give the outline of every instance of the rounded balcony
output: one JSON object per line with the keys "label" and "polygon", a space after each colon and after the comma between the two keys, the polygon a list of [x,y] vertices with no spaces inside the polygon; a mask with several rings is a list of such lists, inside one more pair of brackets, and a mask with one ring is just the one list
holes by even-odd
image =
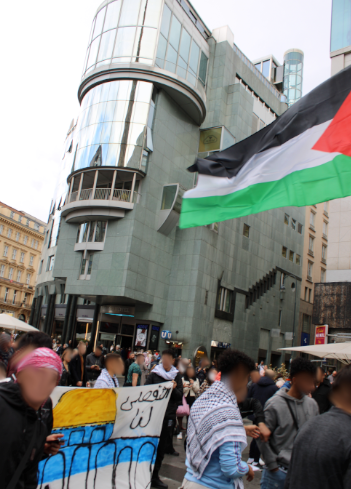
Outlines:
{"label": "rounded balcony", "polygon": [[65,217],[66,222],[75,223],[79,223],[89,220],[97,220],[101,219],[110,220],[123,218],[126,211],[134,209],[134,204],[138,202],[140,197],[139,191],[141,179],[146,175],[141,171],[123,168],[109,167],[95,167],[76,171],[70,174],[67,181],[68,182],[69,190],[62,208],[62,216]]}

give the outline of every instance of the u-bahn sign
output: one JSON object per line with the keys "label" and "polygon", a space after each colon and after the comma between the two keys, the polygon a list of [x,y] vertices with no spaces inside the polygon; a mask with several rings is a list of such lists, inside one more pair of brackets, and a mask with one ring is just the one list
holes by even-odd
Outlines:
{"label": "u-bahn sign", "polygon": [[172,334],[171,332],[167,330],[163,330],[161,333],[161,337],[162,339],[171,340],[172,338]]}

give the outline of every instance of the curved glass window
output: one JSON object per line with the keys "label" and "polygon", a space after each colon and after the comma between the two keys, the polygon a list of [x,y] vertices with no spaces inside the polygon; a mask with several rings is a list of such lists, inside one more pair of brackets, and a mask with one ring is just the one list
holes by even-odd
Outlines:
{"label": "curved glass window", "polygon": [[105,32],[111,29],[115,29],[118,24],[119,15],[120,11],[121,4],[122,2],[117,0],[111,3],[107,6],[107,11],[105,19],[103,31]]}
{"label": "curved glass window", "polygon": [[97,14],[94,31],[93,35],[93,39],[97,37],[97,36],[101,34],[106,12],[106,7],[105,7]]}
{"label": "curved glass window", "polygon": [[177,18],[165,4],[161,23],[161,27],[155,63],[159,68],[163,68],[189,81],[192,85],[196,86],[197,77],[202,85],[206,85],[207,68],[208,58],[200,49],[197,43],[193,40],[188,32],[181,24]]}
{"label": "curved glass window", "polygon": [[135,168],[140,168],[142,164],[144,142],[152,95],[153,85],[147,82],[127,80],[123,80],[104,83],[90,90],[83,99],[75,137],[78,147],[76,152],[74,168],[76,170],[94,165],[94,159],[99,153],[99,165],[104,166],[127,166]]}
{"label": "curved glass window", "polygon": [[159,24],[162,4],[162,0],[118,0],[110,3],[99,11],[93,22],[91,38],[88,49],[86,61],[84,67],[84,74],[96,67],[113,62],[115,63],[138,62],[151,65],[154,59],[156,47],[157,31]]}
{"label": "curved glass window", "polygon": [[99,61],[111,58],[114,43],[116,34],[116,30],[114,29],[104,33],[101,37],[101,41],[97,61]]}

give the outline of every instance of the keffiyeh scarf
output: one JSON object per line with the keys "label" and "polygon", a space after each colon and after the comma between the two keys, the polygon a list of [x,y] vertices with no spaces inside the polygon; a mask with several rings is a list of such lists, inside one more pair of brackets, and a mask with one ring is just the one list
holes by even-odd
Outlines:
{"label": "keffiyeh scarf", "polygon": [[[213,453],[223,444],[227,442],[237,442],[241,444],[241,450],[243,451],[247,444],[246,434],[241,416],[235,395],[223,381],[216,381],[212,386],[203,393],[196,401],[191,408],[188,425],[187,458],[195,477],[200,479],[210,460]],[[236,488],[244,488],[242,479],[236,479],[234,482]]]}
{"label": "keffiyeh scarf", "polygon": [[45,368],[53,370],[57,373],[58,377],[58,383],[61,377],[63,368],[61,359],[55,352],[47,348],[39,348],[34,350],[22,359],[17,368],[17,374],[22,370],[30,367],[33,368]]}
{"label": "keffiyeh scarf", "polygon": [[158,364],[152,371],[152,373],[154,373],[158,375],[164,379],[168,381],[170,381],[174,380],[178,373],[178,371],[173,365],[169,371],[167,371],[165,370],[162,364]]}

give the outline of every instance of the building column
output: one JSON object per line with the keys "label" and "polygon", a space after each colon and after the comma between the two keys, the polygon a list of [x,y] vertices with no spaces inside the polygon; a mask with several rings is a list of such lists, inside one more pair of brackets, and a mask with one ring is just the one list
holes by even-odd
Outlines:
{"label": "building column", "polygon": [[131,190],[130,203],[133,203],[133,199],[135,186],[136,180],[136,173],[134,173],[133,177]]}
{"label": "building column", "polygon": [[68,195],[68,198],[66,204],[69,204],[71,200],[72,191],[74,182],[74,178],[76,177],[72,177],[70,184]]}
{"label": "building column", "polygon": [[80,200],[80,196],[83,182],[84,172],[82,172],[81,175],[79,185],[77,196],[77,199],[75,200],[79,201]]}
{"label": "building column", "polygon": [[49,295],[49,297],[47,307],[46,314],[44,322],[43,331],[48,334],[50,329],[49,321],[51,314],[52,302],[54,295]]}
{"label": "building column", "polygon": [[69,341],[71,341],[71,345],[69,346],[73,347],[73,338],[74,328],[76,317],[76,312],[78,296],[73,294],[72,298],[72,302],[69,315],[68,325],[67,334],[67,339],[66,341],[69,345]]}
{"label": "building column", "polygon": [[92,195],[92,197],[90,198],[95,199],[95,194],[97,183],[98,178],[99,170],[96,170],[94,178],[93,188]]}
{"label": "building column", "polygon": [[90,353],[94,348],[96,332],[97,332],[97,327],[98,317],[100,309],[100,305],[99,304],[95,304],[94,314],[93,319],[91,331],[91,336],[90,341],[88,347],[88,352]]}
{"label": "building column", "polygon": [[48,329],[47,333],[50,337],[52,335],[53,325],[55,314],[56,296],[56,294],[53,294],[52,297],[52,301],[48,323]]}
{"label": "building column", "polygon": [[31,311],[28,324],[31,325],[33,324],[33,322],[35,314],[37,299],[36,297],[33,297],[32,305],[31,307]]}
{"label": "building column", "polygon": [[41,309],[43,298],[43,296],[41,295],[39,296],[38,297],[36,303],[36,308],[35,312],[32,326],[39,329],[40,323]]}
{"label": "building column", "polygon": [[271,331],[269,335],[268,350],[267,348],[265,363],[267,365],[268,369],[271,363],[271,354],[272,344],[272,340]]}
{"label": "building column", "polygon": [[117,170],[114,170],[113,174],[113,178],[111,188],[111,192],[109,200],[113,200],[113,196],[115,185],[117,173]]}
{"label": "building column", "polygon": [[63,344],[68,343],[67,337],[67,333],[69,316],[72,300],[72,295],[70,294],[69,293],[66,308],[65,316],[62,333],[62,345],[65,345]]}

